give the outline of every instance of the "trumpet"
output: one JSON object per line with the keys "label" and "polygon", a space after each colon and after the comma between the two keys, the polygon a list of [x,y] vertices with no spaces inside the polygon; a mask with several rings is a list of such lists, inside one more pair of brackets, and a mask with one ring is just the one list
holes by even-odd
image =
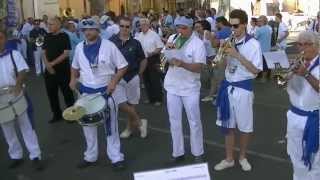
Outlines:
{"label": "trumpet", "polygon": [[38,36],[35,41],[35,45],[38,47],[42,47],[44,43],[44,36]]}
{"label": "trumpet", "polygon": [[275,67],[274,71],[274,75],[273,77],[275,78],[277,86],[281,88],[286,88],[288,83],[288,80],[292,77],[293,73],[294,70],[302,65],[304,65],[303,58],[304,60],[304,52],[301,52],[295,59],[295,60],[291,62],[289,68],[282,68],[280,64],[281,63],[274,63]]}
{"label": "trumpet", "polygon": [[235,47],[235,38],[233,33],[232,33],[225,43],[221,46],[220,47],[217,54],[213,60],[212,61],[211,65],[212,67],[216,67],[226,56],[225,50],[228,48]]}

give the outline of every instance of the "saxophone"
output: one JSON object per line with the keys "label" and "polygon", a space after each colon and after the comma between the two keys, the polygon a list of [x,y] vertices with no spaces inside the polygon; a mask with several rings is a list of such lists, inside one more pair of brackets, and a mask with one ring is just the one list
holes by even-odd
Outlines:
{"label": "saxophone", "polygon": [[288,83],[288,81],[291,77],[293,75],[293,71],[297,68],[302,65],[304,65],[303,58],[304,60],[304,52],[301,52],[295,59],[295,60],[291,62],[289,68],[282,68],[280,64],[281,63],[274,63],[275,65],[274,74],[273,76],[276,81],[277,86],[281,88],[286,88]]}
{"label": "saxophone", "polygon": [[217,66],[226,56],[225,50],[232,47],[235,47],[235,38],[233,33],[232,33],[224,44],[221,46],[220,47],[217,54],[213,60],[212,59],[211,65],[213,68]]}

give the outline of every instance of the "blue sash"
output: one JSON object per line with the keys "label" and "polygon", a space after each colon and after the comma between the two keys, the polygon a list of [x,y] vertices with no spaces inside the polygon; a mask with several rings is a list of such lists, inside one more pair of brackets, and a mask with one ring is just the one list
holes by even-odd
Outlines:
{"label": "blue sash", "polygon": [[307,121],[304,129],[302,141],[302,146],[303,150],[302,161],[303,159],[305,165],[311,170],[312,166],[312,159],[314,154],[316,154],[319,149],[319,110],[311,111],[305,111],[293,106],[291,106],[290,110],[294,113],[301,116],[305,116],[307,117]]}
{"label": "blue sash", "polygon": [[315,68],[317,68],[315,67],[319,65],[320,57],[318,57],[318,58],[313,65],[309,68],[309,72],[310,72]]}
{"label": "blue sash", "polygon": [[[100,93],[104,93],[103,97],[106,99],[107,109],[106,107],[106,111],[105,128],[107,136],[110,136],[111,134],[111,114],[110,108],[108,104],[108,99],[110,96],[106,94],[105,93],[107,89],[107,86],[95,89],[96,88],[93,88],[87,87],[82,84],[80,84],[79,91],[82,95],[84,93],[91,94]],[[109,112],[109,113],[106,112],[110,111]]]}
{"label": "blue sash", "polygon": [[235,82],[228,82],[226,79],[221,82],[217,97],[216,102],[218,110],[220,116],[219,118],[222,122],[221,129],[222,127],[222,132],[225,134],[227,134],[227,130],[229,126],[230,112],[230,103],[228,95],[228,87],[231,86],[241,88],[249,91],[253,91],[253,83],[252,79]]}

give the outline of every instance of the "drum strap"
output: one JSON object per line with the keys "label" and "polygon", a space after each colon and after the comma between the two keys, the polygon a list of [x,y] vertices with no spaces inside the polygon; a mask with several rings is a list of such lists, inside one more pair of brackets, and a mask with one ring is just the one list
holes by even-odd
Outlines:
{"label": "drum strap", "polygon": [[16,63],[14,59],[12,51],[10,51],[10,55],[12,63],[14,67],[14,71],[16,76],[18,76],[18,71]]}

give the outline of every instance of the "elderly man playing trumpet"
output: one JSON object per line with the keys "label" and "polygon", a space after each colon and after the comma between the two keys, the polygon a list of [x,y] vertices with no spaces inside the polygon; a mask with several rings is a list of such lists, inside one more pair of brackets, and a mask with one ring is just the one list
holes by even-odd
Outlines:
{"label": "elderly man playing trumpet", "polygon": [[294,74],[288,82],[287,92],[288,92],[291,105],[290,109],[287,113],[288,122],[287,123],[287,151],[291,159],[293,166],[293,180],[316,180],[320,179],[320,164],[319,141],[319,110],[320,106],[319,85],[320,70],[319,63],[320,55],[319,57],[320,42],[316,33],[312,32],[301,32],[298,37],[297,44],[300,52],[303,52],[304,61],[301,65],[296,67],[293,71]]}

